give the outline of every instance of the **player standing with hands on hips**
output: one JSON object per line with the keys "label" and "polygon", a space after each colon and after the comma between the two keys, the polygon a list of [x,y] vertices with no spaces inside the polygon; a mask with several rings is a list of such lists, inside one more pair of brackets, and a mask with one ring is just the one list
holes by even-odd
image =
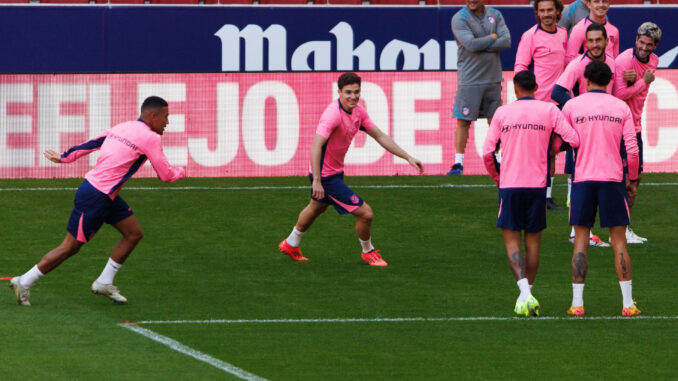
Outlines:
{"label": "player standing with hands on hips", "polygon": [[497,108],[502,105],[501,93],[502,69],[499,51],[510,48],[511,42],[510,33],[500,12],[493,8],[484,6],[483,0],[466,0],[466,5],[452,17],[452,29],[458,48],[457,64],[458,68],[457,89],[453,109],[453,118],[457,118],[457,126],[455,132],[455,159],[448,175],[463,175],[463,159],[471,123],[481,117],[487,118],[489,124]]}
{"label": "player standing with hands on hips", "polygon": [[366,203],[344,183],[344,158],[355,135],[361,130],[377,141],[381,146],[391,153],[405,160],[422,174],[423,166],[421,162],[411,156],[395,143],[392,138],[384,133],[372,122],[363,106],[358,103],[361,95],[361,79],[357,74],[349,72],[341,75],[338,80],[338,91],[339,99],[331,102],[321,116],[311,148],[311,161],[309,178],[312,185],[310,202],[300,213],[291,234],[278,245],[279,250],[296,261],[304,261],[308,259],[302,255],[299,245],[302,237],[318,216],[325,212],[329,205],[333,205],[340,215],[351,213],[356,219],[355,229],[362,247],[361,258],[371,266],[388,266],[377,249],[376,251],[371,242],[371,223],[374,215],[371,207]]}
{"label": "player standing with hands on hips", "polygon": [[[539,254],[542,230],[546,228],[546,186],[549,173],[549,152],[554,132],[573,147],[579,146],[579,136],[554,104],[535,99],[535,91],[538,87],[535,76],[532,72],[525,70],[514,75],[514,88],[517,100],[510,104],[501,107],[496,111],[483,147],[483,157],[486,169],[499,188],[499,214],[496,226],[502,230],[508,261],[520,291],[514,310],[517,315],[528,316],[538,316],[540,305],[531,292],[539,264]],[[499,146],[502,151],[501,166],[496,161],[494,153]],[[521,252],[521,234],[524,230],[525,253]]]}
{"label": "player standing with hands on hips", "polygon": [[139,119],[114,126],[97,137],[74,147],[61,154],[51,150],[44,151],[45,157],[56,163],[70,163],[96,150],[100,150],[95,167],[86,174],[85,179],[76,192],[73,210],[68,223],[66,236],[60,245],[47,253],[36,265],[23,275],[11,279],[10,286],[14,291],[19,305],[30,306],[30,288],[33,283],[79,251],[81,247],[91,239],[104,223],[112,224],[123,236],[115,246],[101,275],[91,285],[92,292],[103,295],[118,303],[126,303],[126,299],[112,283],[117,272],[144,235],[132,210],[119,194],[126,181],[134,175],[148,158],[160,179],[165,182],[173,182],[186,177],[185,167],[171,167],[162,150],[161,137],[168,122],[168,103],[160,97],[152,96],[143,102]]}

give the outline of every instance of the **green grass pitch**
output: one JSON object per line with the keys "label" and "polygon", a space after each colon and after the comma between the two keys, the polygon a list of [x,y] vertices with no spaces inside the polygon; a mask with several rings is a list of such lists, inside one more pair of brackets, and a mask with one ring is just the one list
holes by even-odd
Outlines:
{"label": "green grass pitch", "polygon": [[[678,334],[676,197],[678,174],[646,174],[631,219],[636,232],[650,241],[643,245],[630,245],[634,291],[643,319],[603,319],[621,315],[621,295],[614,270],[611,248],[589,249],[589,271],[584,296],[587,319],[568,318],[566,312],[571,300],[571,246],[567,242],[567,211],[548,212],[548,227],[543,233],[540,268],[533,292],[542,305],[542,318],[511,319],[518,290],[508,267],[500,231],[496,229],[497,193],[488,176],[347,177],[348,182],[374,209],[373,242],[390,266],[373,269],[362,262],[351,216],[340,217],[330,208],[303,238],[302,249],[309,262],[294,262],[277,251],[277,244],[288,235],[309,194],[307,178],[190,179],[167,185],[155,179],[133,179],[121,194],[135,211],[146,236],[117,275],[116,283],[130,302],[119,307],[88,289],[99,274],[120,234],[107,225],[77,254],[31,287],[33,307],[17,307],[7,281],[0,281],[0,379],[125,380],[236,380],[235,376],[118,325],[122,322],[182,320],[367,319],[371,321],[279,322],[140,324],[146,329],[261,378],[277,380],[610,379],[675,379]],[[25,272],[63,239],[78,179],[59,180],[0,180],[2,248],[0,278]],[[554,198],[564,205],[566,189],[564,176],[557,176]],[[594,232],[606,241],[609,233],[595,226]],[[401,318],[412,321],[377,321]]]}

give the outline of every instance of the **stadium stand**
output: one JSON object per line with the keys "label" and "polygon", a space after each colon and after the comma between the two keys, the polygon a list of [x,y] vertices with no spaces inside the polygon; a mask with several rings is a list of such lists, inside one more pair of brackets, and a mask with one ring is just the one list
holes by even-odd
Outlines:
{"label": "stadium stand", "polygon": [[315,0],[315,4],[321,4],[340,5],[363,5],[363,0]]}
{"label": "stadium stand", "polygon": [[419,0],[371,0],[370,3],[376,5],[419,5]]}
{"label": "stadium stand", "polygon": [[309,3],[309,1],[307,0],[259,0],[259,3],[263,5],[304,5]]}

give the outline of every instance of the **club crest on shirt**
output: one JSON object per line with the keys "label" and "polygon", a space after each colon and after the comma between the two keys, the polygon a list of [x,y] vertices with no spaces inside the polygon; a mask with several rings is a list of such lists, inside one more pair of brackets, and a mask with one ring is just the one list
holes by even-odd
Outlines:
{"label": "club crest on shirt", "polygon": [[462,110],[462,114],[464,115],[468,115],[470,113],[470,109],[467,107],[463,107]]}
{"label": "club crest on shirt", "polygon": [[491,24],[495,22],[495,20],[493,16],[487,16],[487,19]]}
{"label": "club crest on shirt", "polygon": [[350,199],[353,204],[357,204],[359,201],[358,195],[354,194],[350,197]]}

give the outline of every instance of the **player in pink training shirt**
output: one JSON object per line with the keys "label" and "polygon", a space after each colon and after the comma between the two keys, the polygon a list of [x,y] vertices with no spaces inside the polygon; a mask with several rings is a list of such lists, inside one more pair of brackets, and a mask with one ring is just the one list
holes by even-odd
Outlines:
{"label": "player in pink training shirt", "polygon": [[606,47],[606,53],[615,59],[619,54],[619,30],[606,19],[610,4],[610,0],[591,0],[589,4],[590,13],[588,17],[581,20],[574,26],[570,34],[567,46],[566,57],[566,63],[570,62],[581,53],[589,49],[586,39],[586,31],[589,25],[594,24],[598,24],[603,25],[606,30],[609,42]]}
{"label": "player in pink training shirt", "polygon": [[73,210],[68,223],[66,237],[60,245],[47,253],[40,262],[23,275],[11,279],[11,286],[15,292],[18,304],[29,306],[30,286],[41,277],[54,269],[71,256],[77,253],[85,243],[91,239],[104,223],[112,224],[122,235],[99,278],[92,283],[92,292],[106,296],[117,303],[125,303],[126,299],[113,284],[114,276],[143,236],[140,226],[131,208],[118,194],[123,185],[141,166],[148,158],[162,181],[173,182],[186,176],[185,169],[171,167],[163,153],[160,138],[168,122],[168,103],[161,98],[153,96],[146,99],[141,106],[141,117],[136,121],[126,122],[113,127],[97,137],[60,154],[52,150],[45,151],[44,156],[56,163],[69,163],[95,150],[100,150],[95,167],[85,175],[85,180],[76,192]]}
{"label": "player in pink training shirt", "polygon": [[[659,58],[653,53],[661,38],[661,29],[655,24],[651,22],[644,22],[638,29],[635,44],[635,49],[627,49],[618,56],[616,62],[614,95],[626,102],[632,112],[639,149],[639,172],[643,171],[643,150],[641,116],[650,85],[655,79],[654,72],[658,65]],[[628,226],[626,232],[627,243],[641,244],[648,240],[639,236]],[[627,197],[630,211],[633,207],[637,193],[637,187],[643,178],[639,175],[638,182],[630,187]]]}
{"label": "player in pink training shirt", "polygon": [[[498,108],[492,121],[483,148],[483,159],[489,174],[497,184],[499,189],[499,212],[497,225],[502,231],[509,264],[520,290],[514,312],[519,315],[539,316],[539,302],[532,296],[531,289],[538,270],[541,232],[546,226],[546,201],[545,196],[547,180],[549,173],[549,154],[553,131],[574,147],[579,147],[579,136],[554,104],[534,99],[535,91],[538,87],[535,76],[532,72],[526,70],[515,74],[513,81],[517,101]],[[494,153],[500,145],[502,154],[501,166],[497,164]],[[521,234],[524,229],[525,255],[521,252]]]}
{"label": "player in pink training shirt", "polygon": [[599,61],[593,61],[587,65],[585,72],[588,92],[577,97],[568,102],[563,109],[564,116],[576,129],[580,138],[580,147],[576,150],[575,165],[570,212],[570,223],[576,229],[572,262],[573,298],[568,314],[579,316],[584,315],[583,300],[583,289],[588,266],[587,259],[588,239],[591,228],[595,222],[597,209],[600,213],[600,226],[609,228],[615,263],[623,299],[622,316],[632,316],[640,313],[632,298],[631,265],[627,245],[625,231],[629,221],[629,212],[626,200],[626,187],[624,183],[624,172],[620,148],[622,141],[626,147],[629,177],[631,183],[638,182],[638,151],[632,114],[626,103],[605,92],[606,87],[612,78],[612,72],[607,65]]}
{"label": "player in pink training shirt", "polygon": [[329,205],[333,205],[339,214],[352,213],[356,219],[355,228],[362,247],[361,258],[371,266],[388,266],[377,249],[376,251],[371,242],[371,223],[374,215],[371,207],[366,203],[343,182],[344,158],[355,135],[362,130],[377,141],[380,145],[391,153],[406,160],[412,166],[423,172],[422,162],[411,156],[395,143],[392,138],[385,134],[372,122],[364,108],[359,103],[361,87],[361,79],[357,74],[348,72],[341,75],[338,80],[338,89],[339,99],[331,102],[321,116],[311,148],[311,166],[309,178],[312,184],[311,199],[308,205],[302,210],[290,235],[278,245],[279,249],[296,261],[308,260],[302,254],[299,246],[302,236],[310,227],[318,216],[325,212]]}
{"label": "player in pink training shirt", "polygon": [[[538,23],[523,34],[518,46],[514,68],[515,73],[525,70],[529,70],[532,65],[538,87],[535,93],[535,99],[555,103],[550,96],[556,81],[564,69],[565,61],[565,53],[568,35],[566,29],[557,25],[564,7],[560,0],[535,0],[534,5],[535,15]],[[550,176],[546,191],[546,205],[548,209],[560,210],[563,209],[552,200],[552,187],[554,179],[556,154],[551,154],[550,159]]]}
{"label": "player in pink training shirt", "polygon": [[[560,108],[574,96],[586,92],[586,81],[584,74],[586,65],[592,61],[600,61],[605,62],[614,72],[614,59],[605,53],[605,49],[607,45],[607,37],[605,28],[599,24],[592,24],[587,27],[586,37],[589,50],[579,57],[568,64],[563,73],[558,80],[552,93],[552,97],[558,104]],[[569,208],[572,182],[571,178],[574,168],[574,157],[571,149],[566,151],[566,158],[564,171],[568,176],[567,205]],[[591,233],[589,242],[591,246],[602,247],[609,247],[609,245],[597,236]],[[572,228],[568,240],[570,243],[574,243],[574,228]],[[612,92],[612,82],[608,86],[608,91]]]}

